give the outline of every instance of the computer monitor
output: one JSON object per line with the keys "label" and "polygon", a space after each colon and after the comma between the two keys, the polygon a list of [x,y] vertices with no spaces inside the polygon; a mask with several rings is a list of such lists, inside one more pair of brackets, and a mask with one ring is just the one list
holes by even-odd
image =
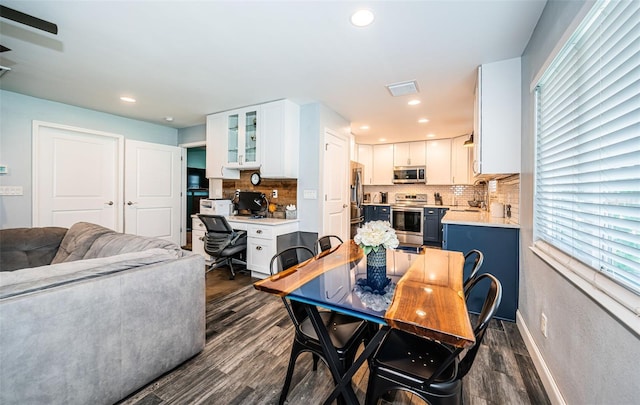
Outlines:
{"label": "computer monitor", "polygon": [[253,215],[255,215],[263,211],[264,211],[263,204],[265,197],[263,193],[257,192],[239,192],[238,196],[237,205],[237,210],[244,210],[248,211]]}

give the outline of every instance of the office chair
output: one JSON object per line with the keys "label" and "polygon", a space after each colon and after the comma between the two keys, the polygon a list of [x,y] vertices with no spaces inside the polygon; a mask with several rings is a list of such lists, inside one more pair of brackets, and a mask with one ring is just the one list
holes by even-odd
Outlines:
{"label": "office chair", "polygon": [[502,289],[500,282],[492,274],[484,273],[470,280],[469,291],[485,279],[489,280],[490,284],[478,322],[474,328],[475,344],[467,350],[462,358],[458,358],[465,349],[452,347],[444,344],[395,329],[390,329],[370,362],[370,371],[365,404],[370,405],[376,403],[378,398],[388,391],[397,390],[409,391],[431,405],[462,404],[462,380],[471,368],[484,336],[487,326],[497,310],[501,301]]}
{"label": "office chair", "polygon": [[[313,371],[317,369],[318,359],[322,358],[325,362],[322,346],[305,309],[305,304],[282,297],[286,309],[295,327],[294,340],[292,347],[287,373],[279,401],[279,404],[284,404],[290,387],[296,360],[302,352],[311,352],[313,359]],[[369,328],[364,320],[335,312],[329,311],[318,311],[327,329],[330,339],[337,351],[339,359],[345,371],[349,368],[355,359],[359,345],[363,341],[368,342]],[[272,275],[296,265],[314,257],[314,252],[306,246],[294,246],[284,249],[272,257],[270,264],[270,271]],[[342,403],[343,399],[339,397],[337,402]]]}
{"label": "office chair", "polygon": [[224,216],[216,215],[198,214],[198,216],[205,226],[207,231],[205,235],[204,244],[204,251],[214,259],[208,270],[211,270],[221,265],[226,264],[230,270],[230,279],[235,279],[235,270],[233,266],[233,260],[235,259],[246,265],[246,259],[244,259],[247,247],[247,232],[240,230],[234,230],[229,224]]}

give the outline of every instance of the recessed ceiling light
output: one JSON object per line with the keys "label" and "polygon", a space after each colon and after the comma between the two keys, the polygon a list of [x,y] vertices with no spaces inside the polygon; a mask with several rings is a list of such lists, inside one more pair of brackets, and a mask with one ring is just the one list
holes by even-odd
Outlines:
{"label": "recessed ceiling light", "polygon": [[168,122],[173,122],[174,120],[174,118],[169,116],[165,117],[165,120]]}
{"label": "recessed ceiling light", "polygon": [[131,103],[135,103],[136,101],[136,99],[131,97],[125,96],[123,96],[119,99],[125,102]]}
{"label": "recessed ceiling light", "polygon": [[358,27],[364,27],[370,25],[373,21],[375,17],[373,13],[369,10],[364,9],[355,12],[351,16],[350,20],[352,24]]}
{"label": "recessed ceiling light", "polygon": [[417,105],[421,103],[421,101],[416,99],[415,99],[408,101],[408,105],[412,105],[411,106]]}
{"label": "recessed ceiling light", "polygon": [[367,125],[364,125],[359,128],[362,130],[367,130],[371,128]]}
{"label": "recessed ceiling light", "polygon": [[428,139],[429,138],[433,138],[437,136],[436,135],[432,133],[431,133],[427,134]]}
{"label": "recessed ceiling light", "polygon": [[417,121],[420,123],[427,123],[430,121],[426,118],[421,118]]}

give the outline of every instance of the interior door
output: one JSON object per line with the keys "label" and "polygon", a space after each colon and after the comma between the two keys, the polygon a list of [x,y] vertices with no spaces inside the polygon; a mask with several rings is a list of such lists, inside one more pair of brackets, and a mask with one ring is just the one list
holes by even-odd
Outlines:
{"label": "interior door", "polygon": [[38,122],[34,122],[33,185],[33,197],[32,222],[34,227],[51,226],[69,227],[80,221],[95,223],[117,231],[122,231],[122,136],[66,126]]}
{"label": "interior door", "polygon": [[349,196],[349,185],[348,187],[350,165],[348,146],[348,140],[340,137],[329,130],[325,130],[324,141],[325,146],[324,150],[323,179],[324,201],[323,217],[321,234],[326,235],[331,234],[340,236],[344,240],[349,239],[349,230],[348,226],[350,213],[348,209],[350,201]]}
{"label": "interior door", "polygon": [[183,148],[172,146],[129,140],[125,142],[125,174],[124,213],[125,233],[154,237],[170,240],[177,244],[181,243],[180,233],[181,229],[181,159]]}

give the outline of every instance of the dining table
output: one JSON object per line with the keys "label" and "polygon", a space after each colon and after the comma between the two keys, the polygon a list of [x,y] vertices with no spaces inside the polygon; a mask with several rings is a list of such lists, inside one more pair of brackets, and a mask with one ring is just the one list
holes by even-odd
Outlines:
{"label": "dining table", "polygon": [[[357,399],[351,385],[351,378],[364,362],[371,356],[390,328],[398,329],[461,349],[471,346],[476,342],[467,310],[463,286],[464,255],[460,252],[428,248],[390,249],[386,251],[386,271],[389,282],[383,295],[367,287],[367,260],[362,248],[351,239],[312,258],[255,283],[255,289],[302,303],[322,345],[328,367],[335,381],[339,382],[324,403],[329,404],[341,394],[347,403],[358,404]],[[318,306],[382,325],[348,370],[344,370],[318,311]]]}

